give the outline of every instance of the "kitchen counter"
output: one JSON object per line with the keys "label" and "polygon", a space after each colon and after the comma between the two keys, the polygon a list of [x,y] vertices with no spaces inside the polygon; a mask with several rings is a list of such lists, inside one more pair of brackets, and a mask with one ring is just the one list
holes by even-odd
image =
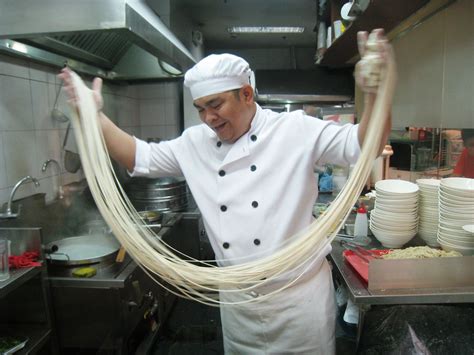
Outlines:
{"label": "kitchen counter", "polygon": [[[339,241],[334,241],[329,258],[333,266],[333,277],[346,288],[348,297],[357,308],[351,307],[351,313],[358,308],[358,322],[355,337],[357,352],[361,354],[388,353],[395,351],[402,353],[410,353],[417,347],[411,343],[411,330],[419,339],[420,343],[434,353],[445,353],[446,349],[456,348],[454,353],[471,354],[474,347],[471,334],[474,297],[474,287],[428,289],[424,288],[413,289],[407,288],[402,290],[394,289],[378,290],[372,293],[368,288],[368,284],[343,257],[344,248]],[[384,249],[375,239],[365,249]],[[408,246],[419,245],[419,241],[415,237]]]}
{"label": "kitchen counter", "polygon": [[[376,294],[369,292],[367,284],[344,258],[342,254],[344,250],[340,242],[336,241],[332,243],[332,251],[329,257],[334,266],[333,270],[338,278],[343,281],[349,291],[352,301],[357,305],[383,305],[406,304],[433,304],[456,303],[474,303],[474,287],[456,288],[434,289],[416,289],[394,290],[386,290]],[[366,249],[383,249],[377,241],[373,241]]]}

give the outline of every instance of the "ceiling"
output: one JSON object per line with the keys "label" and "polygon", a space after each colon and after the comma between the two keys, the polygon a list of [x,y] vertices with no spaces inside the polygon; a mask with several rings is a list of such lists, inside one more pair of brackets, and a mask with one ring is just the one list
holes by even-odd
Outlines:
{"label": "ceiling", "polygon": [[[189,19],[203,35],[206,50],[215,49],[246,48],[308,47],[316,47],[316,34],[314,30],[316,23],[316,0],[198,0],[171,0],[172,8]],[[305,31],[300,34],[231,34],[226,30],[230,26],[305,26]]]}

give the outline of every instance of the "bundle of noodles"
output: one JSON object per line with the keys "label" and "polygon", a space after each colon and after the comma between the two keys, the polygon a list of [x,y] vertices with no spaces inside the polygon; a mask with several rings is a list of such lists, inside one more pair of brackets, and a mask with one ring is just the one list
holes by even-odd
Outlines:
{"label": "bundle of noodles", "polygon": [[283,275],[294,275],[281,286],[269,293],[242,302],[255,302],[272,296],[295,283],[311,265],[311,261],[331,242],[359,196],[371,170],[372,164],[377,155],[384,128],[386,118],[389,114],[395,83],[395,64],[389,61],[381,70],[381,79],[365,138],[360,157],[348,181],[325,214],[315,221],[304,230],[298,233],[286,244],[274,254],[253,261],[225,267],[216,267],[204,261],[198,261],[181,254],[156,237],[151,229],[142,224],[142,220],[122,189],[114,173],[97,117],[97,111],[92,93],[77,75],[73,74],[73,81],[77,92],[79,109],[73,119],[73,123],[84,172],[98,208],[116,237],[138,264],[152,276],[156,281],[173,293],[209,305],[223,304],[218,299],[218,292],[246,292],[269,283]]}

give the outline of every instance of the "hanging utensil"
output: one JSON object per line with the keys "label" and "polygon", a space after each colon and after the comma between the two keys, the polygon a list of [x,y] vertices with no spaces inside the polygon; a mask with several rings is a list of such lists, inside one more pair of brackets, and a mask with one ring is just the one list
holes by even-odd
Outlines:
{"label": "hanging utensil", "polygon": [[69,122],[67,128],[63,144],[63,149],[65,154],[64,157],[64,164],[66,171],[70,172],[71,173],[76,173],[81,167],[81,162],[79,154],[70,151],[66,149],[66,146],[69,134],[69,131],[71,127],[71,122]]}
{"label": "hanging utensil", "polygon": [[60,110],[57,107],[58,100],[60,95],[62,86],[63,85],[62,82],[57,93],[51,114],[53,119],[59,122],[69,122],[69,117]]}

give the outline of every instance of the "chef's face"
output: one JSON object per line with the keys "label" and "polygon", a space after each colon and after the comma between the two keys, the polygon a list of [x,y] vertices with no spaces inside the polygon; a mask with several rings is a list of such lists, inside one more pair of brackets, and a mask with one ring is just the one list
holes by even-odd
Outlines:
{"label": "chef's face", "polygon": [[194,105],[198,110],[201,120],[215,132],[221,141],[232,143],[234,142],[249,130],[251,121],[255,114],[256,108],[253,98],[253,90],[249,84],[239,89],[228,91],[203,97],[194,101]]}

